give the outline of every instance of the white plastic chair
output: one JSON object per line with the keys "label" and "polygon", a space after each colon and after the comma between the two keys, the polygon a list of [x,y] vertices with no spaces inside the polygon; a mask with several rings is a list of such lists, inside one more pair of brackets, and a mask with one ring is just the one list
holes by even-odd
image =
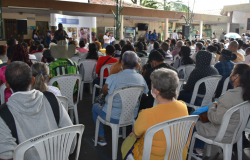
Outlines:
{"label": "white plastic chair", "polygon": [[177,54],[174,58],[174,64],[176,60],[182,58]]}
{"label": "white plastic chair", "polygon": [[65,127],[42,134],[27,140],[17,146],[14,151],[13,158],[13,159],[24,160],[24,156],[26,151],[31,148],[33,147],[36,149],[41,160],[67,160],[69,156],[71,147],[73,143],[74,138],[76,138],[76,134],[78,133],[79,134],[76,153],[75,160],[78,160],[81,144],[82,135],[84,130],[84,125],[75,125],[73,126]]}
{"label": "white plastic chair", "polygon": [[31,60],[33,64],[37,63],[37,60],[35,59],[29,59]]}
{"label": "white plastic chair", "polygon": [[37,62],[41,62],[41,61],[43,57],[43,52],[35,52],[37,53],[32,54],[36,56]]}
{"label": "white plastic chair", "polygon": [[[190,103],[186,103],[186,105],[195,109],[195,110],[202,107],[206,106],[213,101],[212,100],[212,99],[217,88],[217,86],[222,77],[221,75],[213,75],[215,76],[211,76],[205,77],[196,82],[193,92],[192,97]],[[196,98],[198,94],[198,92],[199,86],[203,83],[205,83],[206,91],[206,92],[203,99],[201,106],[196,106],[194,105]]]}
{"label": "white plastic chair", "polygon": [[109,63],[111,64],[107,64],[101,67],[100,74],[100,84],[99,85],[95,84],[93,90],[92,104],[94,104],[95,95],[96,89],[97,88],[98,88],[100,92],[103,86],[103,81],[104,77],[103,79],[105,69],[107,69],[109,74],[110,74],[111,67],[115,64],[113,63]]}
{"label": "white plastic chair", "polygon": [[72,56],[74,57],[70,58],[71,60],[76,62],[77,64],[79,62],[81,58],[78,56]]}
{"label": "white plastic chair", "polygon": [[[79,93],[81,85],[82,76],[79,74],[65,74],[67,75],[63,75],[54,77],[51,79],[50,80],[48,85],[50,85],[52,86],[54,82],[57,82],[58,84],[62,95],[67,97],[69,100],[69,110],[71,110],[73,109],[75,117],[76,123],[77,124],[79,124],[78,113],[77,109],[77,105],[79,100]],[[78,80],[77,96],[76,101],[77,102],[74,102],[73,95],[74,88],[77,80]],[[70,114],[71,119],[73,119],[73,115],[71,111]]]}
{"label": "white plastic chair", "polygon": [[[182,86],[184,82],[184,79],[179,79],[179,84],[177,90],[178,94],[176,98],[177,100]],[[159,102],[155,99],[154,98],[154,102],[153,106],[156,106],[158,103]]]}
{"label": "white plastic chair", "polygon": [[[183,150],[187,142],[190,133],[191,135],[192,133],[191,128],[193,124],[195,124],[199,117],[200,116],[194,115],[190,116],[187,116],[174,119],[163,122],[155,125],[151,127],[146,131],[144,140],[143,155],[142,160],[150,160],[152,144],[154,135],[158,132],[162,130],[165,136],[166,140],[167,148],[164,160],[182,160]],[[133,156],[128,160],[134,160]]]}
{"label": "white plastic chair", "polygon": [[[99,130],[99,128],[100,122],[111,127],[112,131],[112,159],[115,160],[117,159],[118,142],[119,128],[123,126],[123,138],[126,138],[126,127],[124,126],[134,125],[135,120],[134,119],[134,111],[137,105],[140,100],[141,96],[145,89],[145,87],[140,85],[133,85],[135,86],[130,86],[119,88],[115,90],[114,91],[112,95],[107,95],[108,97],[108,103],[106,115],[106,120],[105,120],[98,116],[96,121],[95,138],[95,146],[97,146],[97,141]],[[113,99],[116,94],[119,94],[121,98],[122,105],[122,109],[120,117],[119,124],[114,124],[110,122],[112,109]]]}
{"label": "white plastic chair", "polygon": [[[233,144],[237,143],[238,151],[238,160],[242,160],[242,133],[247,123],[250,112],[250,105],[248,101],[245,101],[231,108],[225,113],[223,117],[221,126],[217,135],[214,140],[206,138],[200,135],[196,132],[193,135],[191,145],[189,151],[188,160],[191,160],[192,153],[193,151],[196,138],[197,138],[203,141],[208,144],[207,147],[207,154],[206,156],[210,157],[211,153],[211,145],[215,145],[221,147],[223,150],[223,159],[226,160],[231,160]],[[231,143],[223,143],[221,142],[225,134],[230,120],[233,113],[237,111],[241,112],[240,113],[240,121],[239,123],[235,129],[232,139]]]}
{"label": "white plastic chair", "polygon": [[56,96],[60,101],[64,107],[66,111],[68,111],[69,99],[67,97],[63,96]]}
{"label": "white plastic chair", "polygon": [[79,63],[80,71],[81,76],[82,74],[82,83],[80,93],[80,100],[82,100],[83,94],[84,83],[89,83],[90,87],[90,92],[92,95],[93,88],[92,90],[93,86],[93,80],[96,78],[95,74],[96,76],[95,70],[97,62],[98,61],[94,60],[86,59],[88,60],[83,60],[82,62],[82,59]]}
{"label": "white plastic chair", "polygon": [[229,77],[225,79],[223,84],[223,88],[221,94],[225,93],[227,90],[230,79],[230,77]]}
{"label": "white plastic chair", "polygon": [[142,66],[143,66],[147,63],[148,59],[147,57],[140,57]]}
{"label": "white plastic chair", "polygon": [[240,62],[236,62],[236,64],[243,63],[245,63],[245,61],[238,61]]}
{"label": "white plastic chair", "polygon": [[184,74],[184,80],[187,82],[190,75],[193,70],[194,70],[195,66],[196,65],[189,64],[191,65],[183,65],[177,68],[178,73],[182,70]]}
{"label": "white plastic chair", "polygon": [[166,59],[165,58],[164,63],[171,65],[170,64],[174,63],[174,61],[170,59]]}
{"label": "white plastic chair", "polygon": [[1,101],[1,105],[5,103],[5,92],[6,86],[4,82],[0,87],[0,91]]}

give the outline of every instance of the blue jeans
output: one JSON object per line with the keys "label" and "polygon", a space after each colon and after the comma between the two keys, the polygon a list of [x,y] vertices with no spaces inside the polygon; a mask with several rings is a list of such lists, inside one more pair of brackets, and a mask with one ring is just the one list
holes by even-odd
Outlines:
{"label": "blue jeans", "polygon": [[[97,103],[93,105],[92,110],[94,122],[96,124],[97,117],[99,116],[103,119],[106,120],[106,113],[102,110],[102,106],[101,108],[99,108],[100,104],[98,103]],[[100,137],[104,137],[104,128],[102,123],[100,121],[99,131],[98,136]],[[119,124],[119,119],[115,119],[111,118],[110,121],[110,122],[115,124]]]}
{"label": "blue jeans", "polygon": [[104,43],[103,46],[103,48],[107,49],[105,48],[110,44]]}

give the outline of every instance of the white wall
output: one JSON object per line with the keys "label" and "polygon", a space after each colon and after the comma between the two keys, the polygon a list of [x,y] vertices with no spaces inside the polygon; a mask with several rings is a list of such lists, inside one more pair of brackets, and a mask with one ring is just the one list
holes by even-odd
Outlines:
{"label": "white wall", "polygon": [[211,25],[212,32],[215,32],[216,36],[219,41],[220,37],[225,30],[226,33],[227,25],[228,24],[216,24],[214,25],[215,24]]}

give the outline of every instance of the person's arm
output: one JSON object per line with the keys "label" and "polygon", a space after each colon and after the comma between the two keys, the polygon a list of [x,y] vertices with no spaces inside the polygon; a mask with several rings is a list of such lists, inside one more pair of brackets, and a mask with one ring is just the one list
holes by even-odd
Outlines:
{"label": "person's arm", "polygon": [[104,87],[102,89],[102,93],[105,95],[109,94],[108,93],[109,88],[108,90],[108,84],[105,83]]}
{"label": "person's arm", "polygon": [[230,92],[226,92],[225,94],[218,99],[217,104],[218,105],[214,104],[211,104],[209,107],[208,114],[208,118],[211,123],[216,124],[221,124],[222,122],[223,117],[226,112],[230,107],[231,103],[232,105],[231,100],[233,96]]}
{"label": "person's arm", "polygon": [[132,130],[132,133],[129,135],[133,134],[136,138],[140,138],[146,131],[147,130],[146,126],[147,122],[146,117],[144,111],[141,111],[138,116],[137,120],[135,122],[134,126]]}

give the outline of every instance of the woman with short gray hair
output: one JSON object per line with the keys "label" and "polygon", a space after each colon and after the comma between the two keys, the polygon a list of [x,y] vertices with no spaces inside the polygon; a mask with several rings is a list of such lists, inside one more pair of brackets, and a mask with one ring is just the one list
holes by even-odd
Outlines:
{"label": "woman with short gray hair", "polygon": [[[138,157],[142,157],[143,152],[143,148],[140,147],[144,145],[144,137],[147,130],[151,127],[162,122],[181,117],[188,116],[187,105],[182,101],[176,101],[177,93],[177,89],[179,81],[178,76],[176,72],[170,69],[165,68],[161,68],[154,71],[150,76],[152,84],[151,94],[158,102],[158,104],[152,108],[141,110],[137,119],[134,125],[132,132],[127,139],[134,139],[138,138],[134,145],[133,144],[134,149],[128,149],[122,148],[122,149],[131,151],[122,154],[125,160],[128,155],[129,157],[133,156],[135,160],[140,158]],[[164,159],[167,148],[165,136],[162,130],[153,137],[151,156],[150,159]],[[187,151],[187,145],[183,151],[183,160],[186,159]],[[125,139],[124,143],[130,143],[131,141]],[[133,146],[130,144],[124,144],[121,146]]]}

